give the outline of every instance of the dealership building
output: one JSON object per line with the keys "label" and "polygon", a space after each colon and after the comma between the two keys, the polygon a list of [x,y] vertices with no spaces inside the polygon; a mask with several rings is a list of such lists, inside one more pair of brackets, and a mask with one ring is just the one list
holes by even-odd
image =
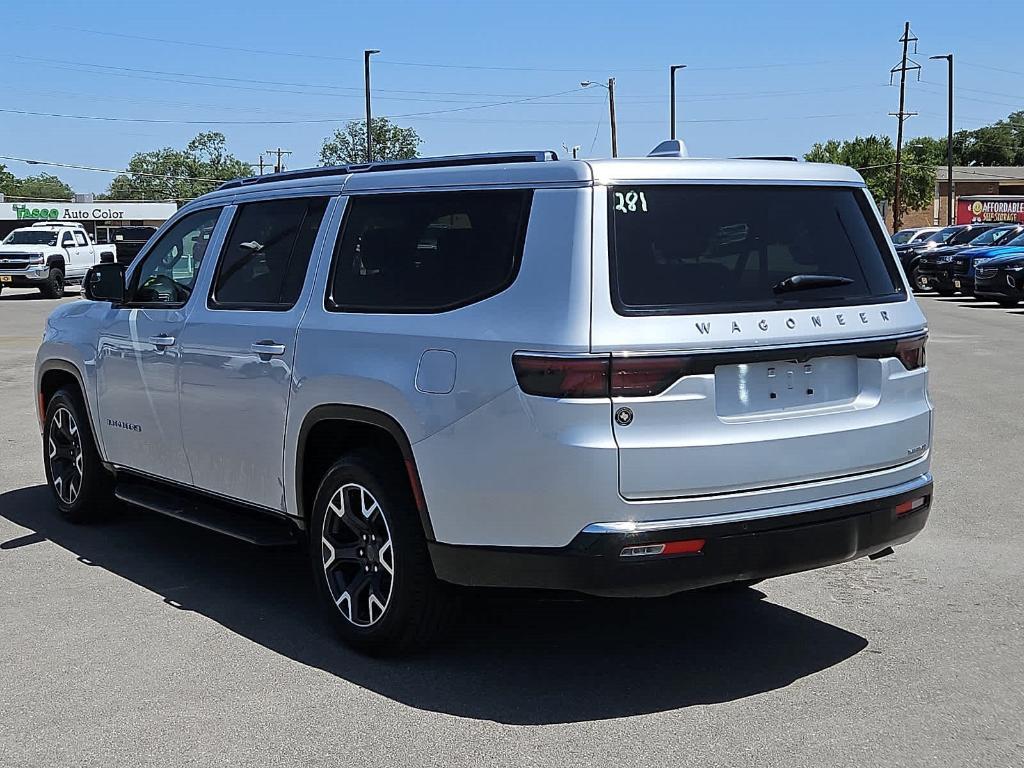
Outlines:
{"label": "dealership building", "polygon": [[39,221],[57,221],[78,223],[83,225],[96,242],[111,242],[111,229],[127,226],[159,226],[178,210],[176,202],[124,201],[80,201],[75,202],[6,200],[0,194],[0,239],[15,229],[28,226]]}

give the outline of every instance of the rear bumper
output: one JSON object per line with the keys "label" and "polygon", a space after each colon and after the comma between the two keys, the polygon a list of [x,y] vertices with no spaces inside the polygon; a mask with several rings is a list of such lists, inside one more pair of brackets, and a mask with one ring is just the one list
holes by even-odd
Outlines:
{"label": "rear bumper", "polygon": [[[694,519],[637,525],[638,530],[622,530],[623,524],[589,526],[563,548],[481,547],[431,543],[429,547],[435,571],[441,580],[468,586],[536,588],[573,591],[595,595],[653,597],[733,581],[766,578],[808,570],[856,559],[908,541],[923,529],[929,515],[932,493],[931,476],[925,475],[877,497],[837,505],[790,514],[764,514],[748,519],[735,519],[740,515],[727,515],[731,522],[703,523]],[[703,538],[705,543],[700,553],[672,556],[659,555],[623,558],[619,554],[626,547]],[[896,505],[924,497],[924,505],[907,514],[897,515]]]}

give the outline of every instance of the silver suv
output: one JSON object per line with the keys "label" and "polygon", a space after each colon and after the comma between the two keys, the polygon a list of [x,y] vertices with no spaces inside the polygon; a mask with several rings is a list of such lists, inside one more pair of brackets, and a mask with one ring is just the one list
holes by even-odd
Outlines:
{"label": "silver suv", "polygon": [[926,327],[861,177],[849,168],[799,162],[655,157],[581,162],[531,152],[416,160],[291,172],[234,181],[184,207],[152,238],[130,267],[105,263],[89,272],[85,301],[62,305],[49,317],[35,375],[47,478],[61,512],[74,521],[92,520],[116,498],[262,545],[306,539],[321,603],[343,638],[361,649],[378,652],[421,646],[443,621],[455,585],[557,589],[611,596],[658,596],[711,585],[740,584],[891,551],[923,529],[931,503],[930,451],[932,420],[924,352]]}

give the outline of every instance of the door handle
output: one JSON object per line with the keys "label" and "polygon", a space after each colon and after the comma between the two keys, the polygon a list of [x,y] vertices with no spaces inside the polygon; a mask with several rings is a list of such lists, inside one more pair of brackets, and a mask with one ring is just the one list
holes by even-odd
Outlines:
{"label": "door handle", "polygon": [[149,342],[161,350],[173,345],[175,342],[175,337],[164,334],[149,337]]}
{"label": "door handle", "polygon": [[285,345],[270,341],[261,341],[252,343],[250,348],[252,352],[258,355],[263,359],[269,359],[270,357],[283,355],[286,349]]}

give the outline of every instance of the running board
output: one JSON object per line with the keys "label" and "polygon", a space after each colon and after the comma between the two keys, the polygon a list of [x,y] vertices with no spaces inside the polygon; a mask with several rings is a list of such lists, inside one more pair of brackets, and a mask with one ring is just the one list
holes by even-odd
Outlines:
{"label": "running board", "polygon": [[294,527],[286,520],[258,510],[236,509],[228,505],[201,498],[193,498],[191,494],[175,492],[158,487],[137,482],[119,482],[114,489],[115,496],[122,501],[255,545],[269,547],[295,544]]}

